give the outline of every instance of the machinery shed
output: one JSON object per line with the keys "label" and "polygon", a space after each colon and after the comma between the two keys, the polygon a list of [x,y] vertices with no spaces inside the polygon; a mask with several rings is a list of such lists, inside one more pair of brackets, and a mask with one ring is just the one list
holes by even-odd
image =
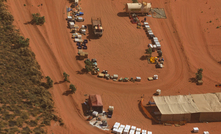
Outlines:
{"label": "machinery shed", "polygon": [[[209,93],[205,94],[195,94],[187,95],[167,96],[154,96],[153,98],[161,114],[161,118],[160,120],[164,122],[167,121],[184,121],[191,122],[195,120],[199,122],[208,121],[221,121],[221,93]],[[198,116],[197,117],[194,115],[198,114]]]}
{"label": "machinery shed", "polygon": [[88,102],[91,110],[96,111],[99,113],[102,113],[103,111],[103,105],[102,100],[100,95],[89,95],[89,98]]}

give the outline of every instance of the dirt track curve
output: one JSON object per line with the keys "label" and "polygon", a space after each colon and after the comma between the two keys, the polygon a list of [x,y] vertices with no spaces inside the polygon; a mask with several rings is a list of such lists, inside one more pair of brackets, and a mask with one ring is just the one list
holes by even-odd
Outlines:
{"label": "dirt track curve", "polygon": [[[81,108],[81,104],[86,98],[83,94],[100,94],[103,99],[104,107],[106,110],[110,104],[115,107],[113,118],[107,122],[111,126],[117,121],[121,123],[134,125],[151,131],[155,134],[165,134],[190,133],[192,127],[196,126],[214,133],[219,133],[220,128],[215,127],[221,125],[221,123],[208,123],[190,124],[180,127],[153,125],[151,121],[144,117],[139,109],[138,104],[141,97],[144,93],[144,105],[158,88],[162,90],[162,95],[170,95],[199,93],[216,92],[221,91],[214,85],[221,82],[221,65],[217,63],[221,58],[219,51],[221,50],[219,43],[221,39],[217,38],[220,33],[220,29],[215,29],[216,25],[221,25],[220,21],[216,21],[220,12],[220,8],[216,6],[221,4],[220,0],[215,0],[206,4],[206,0],[188,0],[184,1],[176,0],[147,1],[152,3],[153,7],[164,8],[168,19],[155,19],[151,17],[146,18],[156,36],[161,40],[163,54],[165,61],[165,68],[161,69],[155,69],[154,65],[148,64],[146,60],[139,59],[144,53],[147,46],[150,41],[143,30],[136,29],[136,25],[130,23],[128,17],[121,15],[120,12],[124,12],[124,4],[130,1],[124,0],[81,0],[81,6],[84,13],[85,22],[77,24],[91,24],[90,19],[93,16],[98,16],[102,18],[103,27],[105,29],[103,37],[99,39],[95,39],[89,34],[83,38],[89,38],[88,48],[89,58],[97,58],[100,70],[107,69],[111,74],[115,73],[122,77],[130,77],[141,76],[143,82],[137,83],[124,83],[109,81],[97,78],[88,74],[81,74],[77,73],[83,68],[83,62],[75,59],[77,51],[76,45],[71,38],[70,30],[67,28],[66,15],[66,6],[70,6],[67,0],[15,0],[8,1],[9,9],[15,19],[15,24],[26,38],[30,38],[30,46],[32,50],[36,55],[37,60],[41,66],[42,71],[45,76],[50,76],[56,83],[62,80],[62,74],[64,71],[70,75],[70,81],[77,86],[77,92],[73,95],[66,96],[62,95],[68,88],[68,83],[55,84],[51,91],[55,102],[56,111],[64,119],[65,127],[60,127],[54,123],[48,129],[49,133],[62,134],[106,133],[105,132],[93,127],[86,121]],[[34,26],[25,23],[31,20],[31,14],[37,12],[46,17],[46,23],[42,26]],[[203,76],[204,84],[201,86],[197,86],[193,83],[189,82],[189,78],[194,77],[197,68],[204,68]],[[146,78],[155,74],[159,74],[159,80],[150,82]],[[214,25],[205,22],[214,20]],[[209,16],[214,11],[217,15]]]}

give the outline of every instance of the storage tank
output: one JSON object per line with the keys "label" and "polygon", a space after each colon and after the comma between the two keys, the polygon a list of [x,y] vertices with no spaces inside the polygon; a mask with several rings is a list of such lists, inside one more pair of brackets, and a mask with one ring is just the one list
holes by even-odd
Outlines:
{"label": "storage tank", "polygon": [[125,8],[127,13],[146,13],[150,12],[151,8],[151,3],[148,3],[144,2],[142,3],[128,3],[126,4],[126,8]]}

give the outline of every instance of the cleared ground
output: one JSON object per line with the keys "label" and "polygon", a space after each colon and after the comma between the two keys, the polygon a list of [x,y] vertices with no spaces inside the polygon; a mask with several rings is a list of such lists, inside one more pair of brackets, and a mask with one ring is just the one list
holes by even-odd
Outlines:
{"label": "cleared ground", "polygon": [[[202,0],[170,1],[172,0],[148,1],[152,3],[153,7],[164,8],[166,13],[167,19],[157,19],[149,17],[147,19],[154,33],[161,40],[163,54],[165,61],[165,68],[160,70],[149,64],[144,60],[139,59],[144,53],[147,46],[150,41],[145,34],[144,30],[140,30],[136,29],[136,25],[131,24],[128,18],[118,14],[123,11],[124,4],[132,1],[122,0],[82,0],[81,4],[84,14],[85,22],[77,24],[90,24],[90,18],[93,16],[100,16],[105,30],[102,39],[94,39],[89,35],[87,35],[90,40],[88,46],[89,57],[97,59],[100,70],[107,69],[111,74],[115,73],[123,77],[129,77],[142,76],[142,83],[118,83],[97,78],[88,74],[76,74],[83,68],[83,62],[74,60],[77,52],[76,45],[71,38],[70,32],[67,28],[66,15],[66,6],[69,5],[67,0],[40,0],[36,1],[20,0],[18,1],[8,1],[10,10],[15,19],[15,25],[19,28],[26,38],[30,38],[30,45],[32,50],[36,55],[37,60],[41,66],[44,75],[50,76],[56,83],[63,79],[62,74],[65,70],[70,76],[70,81],[77,86],[77,93],[71,96],[65,96],[61,94],[69,88],[67,83],[56,84],[51,91],[55,102],[56,109],[63,119],[67,127],[60,127],[54,123],[48,130],[54,133],[64,134],[71,133],[103,133],[105,132],[91,126],[85,119],[81,108],[81,104],[85,98],[84,94],[89,94],[96,93],[102,96],[105,110],[110,104],[115,107],[113,118],[109,122],[110,127],[117,121],[126,124],[131,124],[151,131],[155,134],[161,134],[168,133],[173,134],[182,133],[190,133],[192,127],[197,126],[200,128],[200,134],[203,130],[207,130],[213,133],[219,133],[221,123],[204,123],[190,124],[180,127],[153,125],[151,121],[144,117],[138,107],[138,101],[143,93],[146,103],[157,89],[162,89],[162,95],[190,94],[197,93],[217,92],[221,90],[214,85],[221,82],[221,65],[217,62],[221,60],[221,47],[219,43],[221,40],[219,37],[221,29],[216,27],[221,26],[220,19],[220,7],[221,1],[217,0],[210,1]],[[31,14],[38,12],[46,18],[46,23],[42,26],[25,25],[25,23],[31,20]],[[198,67],[204,69],[203,77],[204,85],[198,86],[189,82],[189,78],[194,77]],[[159,74],[159,80],[148,82],[146,78],[155,74]],[[43,6],[38,7],[41,3]]]}

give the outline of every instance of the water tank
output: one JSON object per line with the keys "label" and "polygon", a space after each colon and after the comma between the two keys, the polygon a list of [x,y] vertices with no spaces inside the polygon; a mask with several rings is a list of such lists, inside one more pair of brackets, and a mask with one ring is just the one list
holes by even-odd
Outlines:
{"label": "water tank", "polygon": [[141,3],[127,3],[125,8],[126,10],[126,12],[131,13],[148,13],[151,9],[151,3],[148,3],[145,2]]}
{"label": "water tank", "polygon": [[156,92],[157,95],[160,95],[161,94],[161,90],[159,89],[157,89]]}

